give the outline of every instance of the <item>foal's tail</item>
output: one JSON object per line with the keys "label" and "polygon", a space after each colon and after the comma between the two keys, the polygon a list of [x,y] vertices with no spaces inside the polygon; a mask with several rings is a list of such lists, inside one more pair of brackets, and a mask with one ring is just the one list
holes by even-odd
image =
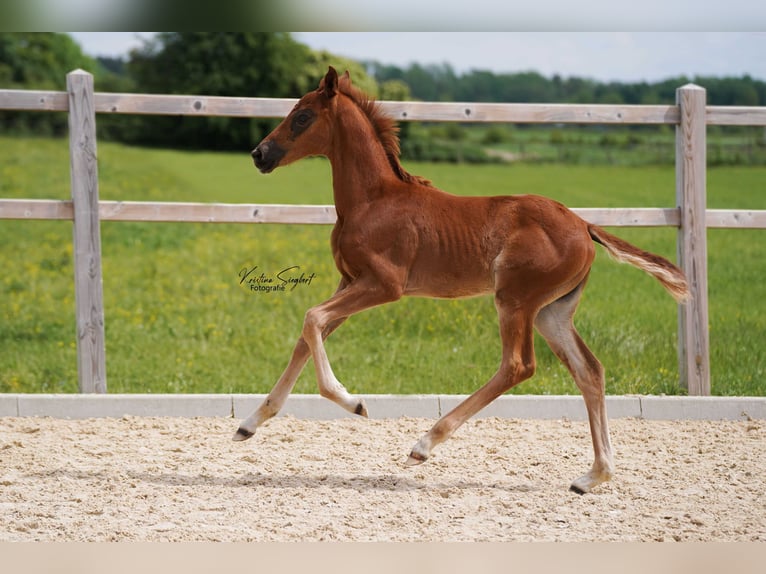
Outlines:
{"label": "foal's tail", "polygon": [[691,296],[685,275],[681,269],[663,257],[644,251],[592,224],[588,224],[588,230],[591,237],[594,241],[604,246],[609,254],[618,261],[630,264],[646,272],[656,278],[671,295],[680,303],[687,301]]}

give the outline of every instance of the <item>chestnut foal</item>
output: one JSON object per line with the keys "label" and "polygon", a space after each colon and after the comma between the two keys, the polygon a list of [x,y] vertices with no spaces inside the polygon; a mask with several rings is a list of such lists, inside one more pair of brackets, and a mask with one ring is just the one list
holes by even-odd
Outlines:
{"label": "chestnut foal", "polygon": [[437,190],[428,181],[405,172],[399,161],[399,144],[395,122],[381,112],[375,103],[353,86],[347,73],[341,77],[331,67],[317,89],[304,95],[280,125],[251,152],[257,168],[264,174],[309,155],[325,155],[331,163],[337,221],[331,236],[332,251],[341,279],[335,295],[306,313],[303,329],[287,367],[262,405],[241,424],[233,439],[246,440],[262,423],[279,412],[310,356],[314,360],[320,394],[351,412],[367,417],[365,401],[350,395],[334,374],[322,342],[352,314],[408,296],[454,298],[493,294],[499,320],[503,356],[496,374],[482,387],[436,423],[415,445],[406,464],[424,463],[434,448],[452,435],[460,425],[503,393],[534,374],[533,327],[537,329],[572,375],[582,393],[587,409],[595,457],[591,471],[574,481],[570,489],[583,494],[613,475],[613,459],[608,428],[603,367],[574,329],[573,318],[595,256],[594,241],[604,246],[615,259],[632,264],[655,277],[680,302],[690,295],[682,271],[662,257],[645,252],[587,222],[556,201],[533,195],[482,197],[459,197]]}

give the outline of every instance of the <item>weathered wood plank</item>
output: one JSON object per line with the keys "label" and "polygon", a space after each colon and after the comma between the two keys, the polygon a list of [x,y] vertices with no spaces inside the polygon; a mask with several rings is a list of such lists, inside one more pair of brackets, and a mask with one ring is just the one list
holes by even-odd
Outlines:
{"label": "weathered wood plank", "polygon": [[706,227],[711,228],[759,229],[766,229],[766,210],[740,210],[708,209],[706,212]]}
{"label": "weathered wood plank", "polygon": [[[538,123],[677,124],[679,120],[678,106],[650,105],[527,104],[440,102],[403,102],[381,101],[382,108],[395,119],[403,121],[452,121]],[[291,110],[297,100],[288,98],[245,98],[210,96],[109,93],[95,93],[95,113],[221,116],[282,118]],[[34,90],[0,90],[0,109],[32,111],[68,111],[67,92]],[[766,126],[766,107],[720,106],[706,106],[706,123],[710,125],[743,125]]]}
{"label": "weathered wood plank", "polygon": [[[137,202],[99,201],[100,220],[113,221],[243,223],[325,224],[334,224],[336,218],[334,205],[233,204]],[[588,221],[602,226],[635,227],[680,226],[680,208],[573,208],[573,211]],[[0,199],[0,219],[35,220],[73,220],[72,201],[50,200]],[[707,209],[705,219],[707,228],[766,229],[766,210],[741,210]]]}
{"label": "weathered wood plank", "polygon": [[676,208],[572,208],[572,210],[588,222],[602,226],[635,227],[680,226],[680,211]]}
{"label": "weathered wood plank", "polygon": [[706,123],[709,125],[730,125],[753,126],[766,126],[766,107],[749,107],[727,106],[707,106],[706,111]]}
{"label": "weathered wood plank", "polygon": [[710,395],[710,389],[706,225],[706,117],[705,113],[706,93],[704,89],[691,84],[677,89],[676,96],[681,115],[676,131],[676,197],[681,216],[677,247],[678,262],[688,278],[692,299],[684,305],[679,305],[679,366],[681,382],[687,388],[689,395]]}
{"label": "weathered wood plank", "polygon": [[[637,123],[660,124],[673,124],[678,122],[678,110],[676,106],[635,106],[550,104],[461,103],[447,102],[403,102],[381,101],[382,109],[397,120],[495,122],[540,123],[608,123],[626,124]],[[96,93],[96,112],[103,113],[258,117],[285,117],[296,103],[297,99],[265,98],[242,98],[197,96]]]}
{"label": "weathered wood plank", "polygon": [[73,210],[77,346],[79,389],[81,393],[106,393],[104,317],[101,256],[95,111],[93,105],[93,75],[77,69],[66,76],[69,101],[69,115],[71,179]]}
{"label": "weathered wood plank", "polygon": [[101,202],[100,211],[102,220],[125,221],[240,223],[331,224],[335,224],[336,214],[334,205],[231,204],[131,202]]}
{"label": "weathered wood plank", "polygon": [[39,111],[67,111],[69,106],[66,92],[31,90],[0,90],[0,110]]}
{"label": "weathered wood plank", "polygon": [[380,104],[385,111],[397,120],[493,122],[526,123],[569,123],[592,124],[674,124],[678,122],[678,106],[635,106],[552,104],[469,103],[435,102],[393,102],[385,101]]}
{"label": "weathered wood plank", "polygon": [[96,93],[96,112],[101,113],[212,116],[258,117],[271,117],[278,118],[286,116],[298,100],[294,99],[272,98],[246,98],[184,95],[158,95],[114,93]]}
{"label": "weathered wood plank", "polygon": [[[99,201],[99,218],[104,221],[245,223],[324,224],[334,224],[336,220],[334,205],[231,204]],[[586,220],[599,225],[612,226],[678,226],[680,220],[678,208],[576,208],[572,209]],[[0,219],[73,219],[72,201],[0,199]],[[737,217],[730,214],[729,219]]]}
{"label": "weathered wood plank", "polygon": [[7,199],[0,199],[0,219],[37,220],[73,220],[73,209],[71,201],[49,200]]}

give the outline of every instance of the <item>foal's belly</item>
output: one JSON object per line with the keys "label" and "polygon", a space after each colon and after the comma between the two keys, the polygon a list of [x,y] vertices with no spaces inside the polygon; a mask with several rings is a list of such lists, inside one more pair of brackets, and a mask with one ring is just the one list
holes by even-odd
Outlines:
{"label": "foal's belly", "polygon": [[494,293],[494,286],[491,278],[487,272],[455,267],[419,273],[410,277],[405,290],[405,295],[452,299],[459,298],[472,297]]}

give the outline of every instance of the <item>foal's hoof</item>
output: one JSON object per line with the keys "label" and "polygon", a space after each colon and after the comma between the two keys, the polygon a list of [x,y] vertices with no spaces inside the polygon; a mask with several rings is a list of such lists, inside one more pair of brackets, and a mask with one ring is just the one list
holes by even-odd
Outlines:
{"label": "foal's hoof", "polygon": [[597,486],[611,479],[613,472],[611,469],[596,469],[598,470],[593,470],[575,480],[570,487],[570,491],[574,492],[580,495],[589,493]]}
{"label": "foal's hoof", "polygon": [[360,400],[356,407],[354,411],[354,414],[367,418],[368,418],[368,413],[365,401],[361,398]]}
{"label": "foal's hoof", "polygon": [[235,432],[232,438],[233,441],[243,441],[248,439],[254,435],[254,433],[241,427]]}
{"label": "foal's hoof", "polygon": [[430,445],[430,440],[426,434],[414,445],[408,459],[405,464],[405,466],[409,467],[421,464],[429,458],[431,450]]}
{"label": "foal's hoof", "polygon": [[413,449],[405,463],[405,467],[410,467],[415,466],[421,464],[427,460],[428,456],[416,451],[417,450]]}
{"label": "foal's hoof", "polygon": [[405,463],[405,466],[408,467],[416,466],[423,463],[426,459],[421,458],[417,455],[411,454]]}

